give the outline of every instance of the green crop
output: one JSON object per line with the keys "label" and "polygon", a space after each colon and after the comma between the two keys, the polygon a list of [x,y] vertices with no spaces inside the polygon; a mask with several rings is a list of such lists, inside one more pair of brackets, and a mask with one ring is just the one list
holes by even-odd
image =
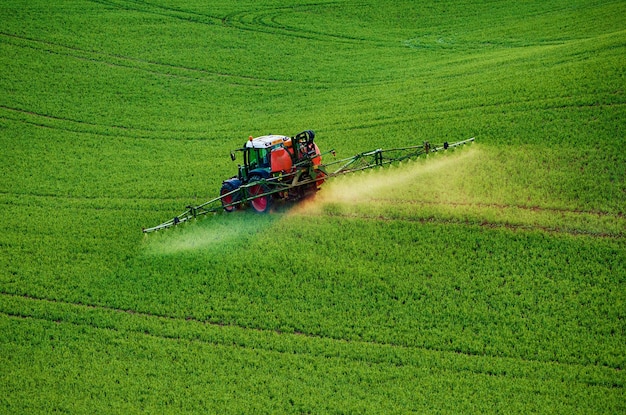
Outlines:
{"label": "green crop", "polygon": [[[560,1],[545,2],[281,1],[72,0],[55,2],[8,0],[0,5],[0,220],[0,413],[257,413],[625,413],[626,317],[626,149],[624,1]],[[328,180],[315,198],[296,205],[278,205],[269,216],[240,212],[211,216],[147,236],[141,232],[217,195],[221,181],[237,173],[228,155],[251,135],[292,134],[311,128],[322,151],[335,149],[339,158],[363,151],[476,138],[476,143],[391,167]]]}

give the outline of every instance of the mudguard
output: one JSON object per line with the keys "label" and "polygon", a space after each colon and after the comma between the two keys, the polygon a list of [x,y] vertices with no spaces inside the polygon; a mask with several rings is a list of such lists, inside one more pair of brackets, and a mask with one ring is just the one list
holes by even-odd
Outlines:
{"label": "mudguard", "polygon": [[238,178],[237,177],[233,177],[231,178],[226,180],[221,183],[224,184],[228,183],[232,186],[233,190],[238,188],[242,185],[242,181]]}
{"label": "mudguard", "polygon": [[257,168],[259,169],[254,169],[249,171],[248,173],[248,177],[252,177],[257,176],[261,177],[265,179],[269,179],[271,176],[269,169],[265,168]]}

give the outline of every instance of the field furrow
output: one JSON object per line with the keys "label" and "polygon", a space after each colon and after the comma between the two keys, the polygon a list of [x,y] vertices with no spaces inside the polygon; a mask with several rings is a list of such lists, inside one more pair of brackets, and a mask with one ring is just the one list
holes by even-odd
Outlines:
{"label": "field furrow", "polygon": [[309,355],[316,358],[350,360],[363,363],[402,366],[424,367],[428,360],[428,367],[445,372],[467,372],[478,375],[512,378],[540,379],[545,382],[562,381],[609,389],[624,389],[626,378],[615,373],[615,369],[592,365],[579,365],[537,361],[486,355],[474,355],[423,348],[408,347],[372,342],[362,342],[308,335],[301,333],[286,333],[199,321],[191,317],[179,318],[85,304],[76,304],[60,301],[1,293],[3,300],[0,304],[4,316],[91,327],[95,329],[112,330],[122,333],[131,332],[152,337],[173,340],[186,340],[237,348],[241,348],[293,355]]}
{"label": "field furrow", "polygon": [[[67,46],[45,40],[28,38],[7,33],[0,33],[4,41],[13,46],[33,49],[42,53],[53,54],[69,58],[102,64],[123,69],[137,70],[161,76],[174,77],[184,80],[199,82],[225,82],[234,85],[240,85],[252,88],[264,86],[263,82],[275,83],[282,81],[278,79],[270,79],[256,78],[248,76],[210,71],[200,68],[186,67],[178,65],[135,58],[128,56],[105,54],[101,52],[85,50],[75,47]],[[292,79],[285,82],[294,82]]]}
{"label": "field furrow", "polygon": [[[4,0],[0,6],[0,306],[0,413],[499,413],[626,414],[626,184],[625,1],[557,0],[549,2],[365,0],[244,0],[233,2],[206,0]],[[249,137],[276,134],[291,136],[312,128],[324,164],[373,150],[452,143],[475,137],[472,144],[429,153],[391,166],[327,179],[316,196],[287,204],[275,199],[268,215],[245,209],[202,216],[158,233],[143,232],[217,196],[224,180],[237,175],[245,161],[239,150]]]}

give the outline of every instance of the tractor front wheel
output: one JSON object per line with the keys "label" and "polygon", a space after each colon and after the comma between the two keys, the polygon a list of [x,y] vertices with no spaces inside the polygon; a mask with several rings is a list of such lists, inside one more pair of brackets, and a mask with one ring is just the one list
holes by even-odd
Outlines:
{"label": "tractor front wheel", "polygon": [[260,179],[253,180],[255,179],[251,180],[252,185],[248,189],[250,203],[254,210],[259,213],[264,213],[268,212],[271,206],[272,195],[268,194],[270,190],[266,184],[260,183],[254,183]]}
{"label": "tractor front wheel", "polygon": [[232,183],[228,182],[224,182],[220,190],[221,201],[223,208],[226,212],[233,212],[238,205],[237,204],[241,197],[240,192],[232,192],[238,188]]}

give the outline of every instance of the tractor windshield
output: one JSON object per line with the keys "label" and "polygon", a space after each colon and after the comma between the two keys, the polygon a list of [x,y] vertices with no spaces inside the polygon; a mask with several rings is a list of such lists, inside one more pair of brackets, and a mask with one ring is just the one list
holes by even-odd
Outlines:
{"label": "tractor windshield", "polygon": [[261,168],[270,167],[269,149],[263,148],[250,148],[248,153],[249,161],[249,165],[251,169],[257,168]]}

